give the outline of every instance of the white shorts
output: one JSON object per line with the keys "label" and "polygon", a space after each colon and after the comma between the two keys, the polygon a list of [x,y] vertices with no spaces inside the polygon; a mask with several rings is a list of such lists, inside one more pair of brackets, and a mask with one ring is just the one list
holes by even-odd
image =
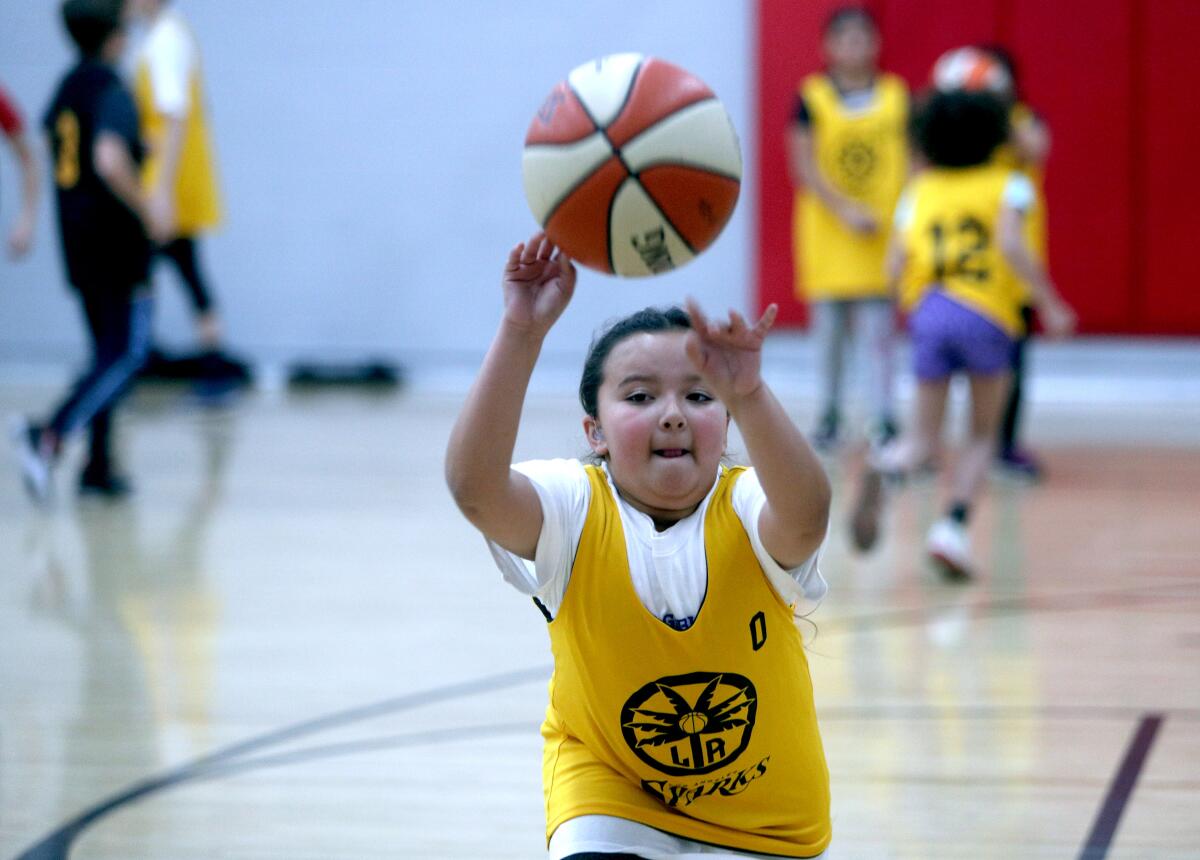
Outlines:
{"label": "white shorts", "polygon": [[[779,860],[779,856],[743,852],[705,844],[674,836],[645,825],[616,817],[604,815],[584,815],[569,820],[560,825],[551,837],[548,860],[561,860],[573,854],[589,852],[634,854],[647,860],[716,860],[720,858],[733,858],[757,860]],[[827,855],[823,853],[813,857],[822,859]]]}

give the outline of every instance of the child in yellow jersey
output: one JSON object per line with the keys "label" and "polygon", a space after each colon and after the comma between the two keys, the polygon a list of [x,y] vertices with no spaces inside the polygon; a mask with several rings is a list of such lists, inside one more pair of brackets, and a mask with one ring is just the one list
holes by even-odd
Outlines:
{"label": "child in yellow jersey", "polygon": [[221,325],[212,294],[199,264],[198,238],[220,224],[222,214],[202,83],[199,45],[185,18],[165,0],[130,0],[129,8],[135,20],[144,24],[145,30],[135,42],[132,56],[134,87],[143,134],[151,149],[142,171],[148,189],[158,255],[171,261],[188,292],[195,312],[199,341],[206,350],[216,350],[221,339]]}
{"label": "child in yellow jersey", "polygon": [[900,283],[900,301],[909,317],[918,398],[911,431],[902,442],[884,451],[864,477],[853,521],[853,533],[859,548],[870,548],[877,536],[884,471],[903,472],[924,462],[937,449],[951,377],[962,372],[969,380],[971,407],[966,445],[957,461],[947,514],[935,523],[927,538],[927,551],[950,578],[969,578],[972,566],[966,529],[971,505],[978,494],[992,458],[1003,405],[1009,393],[1009,369],[1014,339],[1020,334],[1022,297],[1015,280],[1023,280],[1050,333],[1064,335],[1074,326],[1074,315],[1058,296],[1027,241],[1023,224],[1035,194],[1027,177],[991,159],[1008,132],[1005,106],[991,94],[958,91],[933,95],[914,117],[914,136],[931,166],[912,181],[898,204],[890,268]]}
{"label": "child in yellow jersey", "polygon": [[[811,609],[827,590],[815,561],[827,527],[831,489],[817,458],[760,375],[761,345],[777,314],[774,305],[752,326],[733,312],[727,321],[710,321],[698,307],[643,310],[610,326],[591,346],[580,383],[583,431],[593,456],[588,460],[543,460],[510,465],[525,392],[545,336],[572,298],[576,268],[540,233],[511,250],[503,274],[504,311],[498,331],[451,435],[446,460],[447,481],[460,510],[483,532],[507,580],[532,597],[548,623],[555,669],[543,728],[546,831],[550,860],[602,857],[820,857],[830,839],[829,782],[796,612]],[[738,422],[753,468],[726,468],[722,463],[730,419]]]}
{"label": "child in yellow jersey", "polygon": [[818,361],[820,414],[813,441],[822,449],[833,448],[840,434],[843,370],[852,330],[863,340],[870,437],[879,444],[888,441],[896,432],[892,403],[894,316],[884,265],[891,215],[907,174],[906,126],[908,110],[908,89],[899,77],[878,71],[879,33],[871,14],[860,5],[836,9],[825,25],[823,47],[828,69],[801,81],[788,139],[790,168],[796,191],[793,212],[793,232],[798,294],[809,302]]}

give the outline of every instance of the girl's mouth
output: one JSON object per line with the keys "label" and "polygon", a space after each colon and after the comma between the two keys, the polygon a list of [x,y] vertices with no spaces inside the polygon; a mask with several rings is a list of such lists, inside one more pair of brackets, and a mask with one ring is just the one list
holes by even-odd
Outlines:
{"label": "girl's mouth", "polygon": [[674,448],[670,449],[659,449],[654,451],[655,455],[666,458],[676,458],[681,457],[689,453],[686,449],[678,448]]}

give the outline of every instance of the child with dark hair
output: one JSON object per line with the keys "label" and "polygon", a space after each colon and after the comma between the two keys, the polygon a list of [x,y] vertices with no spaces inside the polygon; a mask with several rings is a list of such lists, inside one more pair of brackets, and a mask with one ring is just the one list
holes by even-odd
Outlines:
{"label": "child with dark hair", "polygon": [[[815,715],[808,667],[795,613],[814,607],[827,591],[816,561],[827,528],[830,488],[818,460],[761,377],[761,346],[777,312],[774,305],[752,326],[734,312],[726,322],[709,321],[698,307],[643,310],[612,325],[592,343],[580,383],[583,431],[595,462],[539,460],[510,465],[525,392],[545,335],[570,302],[575,284],[575,267],[540,233],[511,250],[503,276],[504,312],[498,332],[452,432],[446,458],[446,478],[459,508],[484,535],[506,580],[533,599],[548,624],[555,665],[543,735],[546,832],[551,860],[603,857],[819,857],[830,840],[828,775]],[[738,422],[753,468],[722,466],[730,419]]]}
{"label": "child with dark hair", "polygon": [[826,70],[803,78],[799,86],[788,135],[789,166],[794,187],[793,238],[797,293],[808,302],[817,357],[820,411],[813,439],[818,448],[833,449],[841,435],[844,368],[852,337],[862,340],[869,437],[880,445],[896,434],[893,404],[894,307],[889,295],[884,263],[891,216],[908,171],[905,131],[909,96],[902,78],[878,70],[880,39],[875,20],[863,6],[844,6],[831,13],[822,32]]}
{"label": "child with dark hair", "polygon": [[36,501],[45,501],[49,496],[51,471],[67,435],[86,426],[91,434],[89,457],[81,478],[81,490],[114,496],[126,494],[129,484],[117,473],[111,452],[112,411],[145,359],[149,341],[151,299],[146,286],[150,253],[147,207],[139,185],[138,164],[142,155],[137,116],[131,96],[114,70],[124,43],[121,0],[68,0],[61,6],[64,24],[80,54],[77,62],[61,81],[42,121],[51,141],[60,238],[69,282],[79,294],[91,338],[93,361],[46,423],[36,426],[21,419],[14,428],[27,487]]}
{"label": "child with dark hair", "polygon": [[1061,300],[1025,238],[1024,222],[1035,194],[1026,176],[993,161],[993,154],[1008,135],[1005,106],[993,96],[978,92],[957,91],[934,94],[916,110],[912,134],[931,166],[908,185],[898,205],[889,267],[899,286],[901,304],[908,314],[917,386],[915,417],[903,441],[881,452],[864,475],[852,523],[855,544],[867,550],[877,538],[885,472],[903,473],[925,462],[938,446],[951,377],[964,373],[970,386],[970,414],[966,445],[957,462],[945,516],[934,524],[927,537],[928,552],[950,578],[968,578],[972,570],[967,529],[971,507],[979,492],[993,456],[1002,407],[1010,389],[1009,365],[1014,341],[1021,331],[1021,298],[1014,281],[1024,279],[1050,333],[1063,336],[1073,328],[1074,315]]}

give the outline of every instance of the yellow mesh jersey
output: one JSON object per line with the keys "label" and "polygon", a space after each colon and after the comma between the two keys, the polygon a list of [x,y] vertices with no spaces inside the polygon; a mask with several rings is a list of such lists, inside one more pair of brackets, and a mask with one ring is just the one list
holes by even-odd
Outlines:
{"label": "yellow mesh jersey", "polygon": [[922,173],[911,182],[913,217],[902,238],[907,257],[901,285],[901,304],[906,310],[914,307],[929,290],[939,285],[945,294],[980,313],[1014,336],[1021,330],[1020,301],[1015,276],[998,247],[997,228],[1003,193],[1013,171],[993,163],[971,168],[933,168]]}
{"label": "yellow mesh jersey", "polygon": [[[994,163],[1022,173],[1029,178],[1035,190],[1035,202],[1026,214],[1024,234],[1027,244],[1034,256],[1043,266],[1047,264],[1048,236],[1046,199],[1044,189],[1044,172],[1041,166],[1022,160],[1014,146],[1007,142],[998,148],[993,158]],[[1033,109],[1018,101],[1011,109],[1009,117],[1010,127],[1014,130],[1036,121]],[[1014,275],[1014,285],[1022,302],[1027,302],[1030,294],[1029,286],[1021,279]]]}
{"label": "yellow mesh jersey", "polygon": [[811,129],[816,167],[831,186],[873,212],[881,228],[871,237],[852,232],[816,195],[799,188],[794,196],[793,219],[794,258],[797,262],[797,296],[811,301],[885,297],[889,294],[884,262],[894,209],[907,175],[907,136],[908,94],[904,82],[895,75],[881,74],[876,81],[873,103],[863,110],[847,111],[832,81],[824,73],[804,78],[799,89],[812,119]]}
{"label": "yellow mesh jersey", "polygon": [[555,664],[543,733],[547,840],[564,821],[586,814],[604,814],[638,822],[684,838],[749,851],[804,858],[822,852],[830,840],[829,777],[817,724],[807,661],[791,610],[768,583],[730,499],[741,469],[723,470],[705,516],[704,537],[708,571],[707,593],[694,625],[683,632],[671,629],[645,609],[632,584],[619,509],[601,469],[588,466],[591,499],[565,598],[557,617],[548,625]]}
{"label": "yellow mesh jersey", "polygon": [[[213,155],[210,141],[200,73],[198,67],[189,81],[189,109],[183,121],[183,138],[175,186],[177,233],[182,236],[189,236],[210,229],[220,223],[222,216]],[[149,145],[149,154],[142,167],[142,180],[145,188],[155,188],[161,168],[161,152],[167,128],[167,117],[156,109],[148,64],[144,61],[138,64],[135,74],[134,93],[139,113],[142,135]]]}

